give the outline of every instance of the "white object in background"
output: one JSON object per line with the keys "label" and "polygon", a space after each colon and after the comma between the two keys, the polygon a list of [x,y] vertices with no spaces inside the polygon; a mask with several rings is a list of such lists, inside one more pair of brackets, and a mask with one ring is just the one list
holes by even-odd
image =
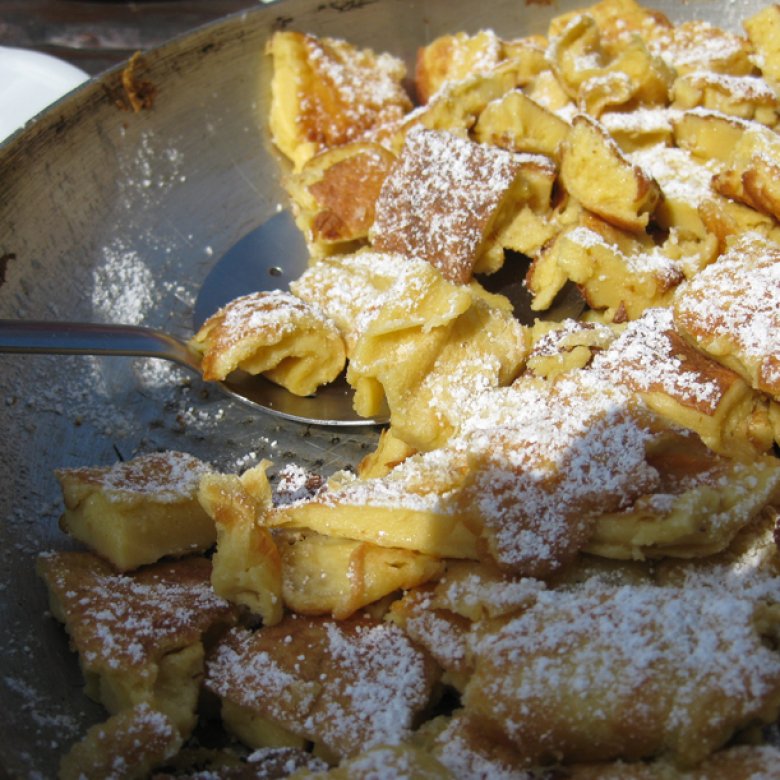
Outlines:
{"label": "white object in background", "polygon": [[49,105],[88,79],[88,74],[76,67],[55,57],[30,50],[0,46],[0,142]]}

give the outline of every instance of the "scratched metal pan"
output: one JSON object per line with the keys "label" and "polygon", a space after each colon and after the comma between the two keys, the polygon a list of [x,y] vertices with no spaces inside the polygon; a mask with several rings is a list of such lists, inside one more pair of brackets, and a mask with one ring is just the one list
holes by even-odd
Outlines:
{"label": "scratched metal pan", "polygon": [[[441,33],[491,27],[506,37],[543,32],[551,16],[582,4],[499,0],[490,3],[398,0],[345,2],[290,0],[226,18],[144,54],[136,76],[154,92],[153,108],[135,113],[125,105],[118,68],[89,81],[0,147],[0,318],[53,318],[143,324],[187,336],[196,292],[215,260],[242,236],[271,217],[285,198],[279,183],[279,161],[267,137],[270,65],[263,48],[271,32],[282,27],[341,37],[399,55],[411,65],[418,47]],[[45,592],[33,572],[38,551],[69,546],[57,525],[62,506],[53,471],[57,467],[107,463],[160,448],[184,449],[225,469],[241,468],[266,456],[280,466],[293,461],[328,473],[355,464],[375,442],[375,428],[335,432],[258,415],[171,365],[143,359],[0,355],[0,626],[0,749],[5,775],[53,777],[60,752],[104,713],[82,695],[82,679],[61,628],[46,614]],[[738,31],[738,18],[760,7],[758,2],[700,2],[657,2],[673,19],[702,18]]]}

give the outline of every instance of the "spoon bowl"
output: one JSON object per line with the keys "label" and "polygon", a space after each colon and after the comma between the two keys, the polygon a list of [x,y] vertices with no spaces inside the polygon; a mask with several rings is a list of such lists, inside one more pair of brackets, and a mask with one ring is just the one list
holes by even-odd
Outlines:
{"label": "spoon bowl", "polygon": [[[288,210],[279,212],[242,238],[211,268],[201,287],[193,310],[193,327],[196,332],[208,318],[233,299],[252,292],[288,288],[290,283],[300,277],[308,268],[309,256],[303,235]],[[320,387],[314,396],[297,396],[262,377],[236,371],[219,384],[228,394],[255,407],[283,418],[308,423],[339,427],[387,423],[387,415],[371,419],[359,417],[352,407],[353,392],[343,374],[327,385]]]}

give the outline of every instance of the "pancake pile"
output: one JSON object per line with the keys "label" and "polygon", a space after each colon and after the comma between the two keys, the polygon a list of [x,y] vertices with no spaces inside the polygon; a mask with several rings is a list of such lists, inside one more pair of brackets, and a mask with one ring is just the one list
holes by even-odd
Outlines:
{"label": "pancake pile", "polygon": [[[780,6],[771,6],[743,22],[743,35],[697,21],[675,22],[630,0],[603,1],[553,18],[546,35],[507,40],[490,30],[441,36],[419,51],[410,94],[402,61],[343,41],[287,30],[274,33],[267,51],[273,62],[271,137],[289,163],[284,175],[293,211],[310,251],[310,266],[288,291],[249,295],[226,305],[193,338],[208,379],[245,369],[308,396],[345,369],[358,413],[370,419],[387,404],[391,421],[358,469],[327,474],[265,461],[241,473],[225,474],[183,453],[158,453],[113,466],[58,470],[66,508],[61,527],[89,551],[44,553],[38,568],[85,672],[86,691],[111,713],[62,758],[61,777],[572,778],[780,778],[780,459],[780,139]],[[522,323],[494,281],[503,276],[523,286],[538,317]],[[580,299],[578,317],[551,317],[562,294]],[[204,747],[202,723],[219,723],[223,740]]]}

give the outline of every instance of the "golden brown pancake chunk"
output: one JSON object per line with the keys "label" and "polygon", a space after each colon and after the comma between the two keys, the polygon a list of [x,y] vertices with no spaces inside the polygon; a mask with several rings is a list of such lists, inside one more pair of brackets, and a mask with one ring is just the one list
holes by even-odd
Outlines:
{"label": "golden brown pancake chunk", "polygon": [[127,780],[142,780],[148,777],[152,770],[174,756],[182,746],[182,739],[176,727],[167,716],[144,703],[114,715],[104,723],[93,726],[86,734],[62,759],[58,776],[63,780],[103,780],[107,778]]}
{"label": "golden brown pancake chunk", "polygon": [[780,763],[780,749],[773,745],[740,745],[721,750],[714,753],[696,768],[682,770],[667,761],[642,762],[630,763],[619,761],[610,764],[574,765],[566,769],[566,780],[774,780],[778,776],[777,768]]}
{"label": "golden brown pancake chunk", "polygon": [[253,374],[261,374],[297,395],[304,396],[314,393],[319,386],[335,379],[344,368],[346,357],[343,341],[335,325],[318,310],[290,293],[277,291],[246,294],[228,303],[204,323],[189,344],[202,356],[202,372],[206,380],[222,380],[237,369]]}
{"label": "golden brown pancake chunk", "polygon": [[552,68],[561,85],[583,110],[596,119],[606,109],[630,109],[639,106],[666,105],[668,92],[675,73],[661,58],[654,56],[640,36],[636,35],[615,36],[612,40],[603,39],[596,19],[588,13],[574,13],[558,35],[552,36],[549,50]]}
{"label": "golden brown pancake chunk", "polygon": [[534,60],[538,58],[538,53],[528,58],[523,56],[503,62],[489,72],[473,74],[462,80],[446,82],[432,97],[429,102],[409,112],[402,120],[371,135],[371,139],[388,146],[397,154],[401,151],[407,134],[415,127],[423,127],[433,131],[447,132],[466,140],[478,117],[488,104],[526,81],[529,76],[529,69],[534,73]]}
{"label": "golden brown pancake chunk", "polygon": [[195,710],[203,668],[203,636],[207,631],[234,623],[234,608],[214,594],[209,582],[211,563],[203,558],[195,557],[146,567],[130,575],[116,573],[110,565],[91,553],[61,552],[43,554],[38,558],[37,571],[47,585],[52,614],[64,624],[86,679],[88,694],[102,703],[112,714],[144,702],[169,716],[182,733],[187,735],[195,723]]}
{"label": "golden brown pancake chunk", "polygon": [[[244,476],[209,473],[201,479],[198,495],[200,502],[217,524],[217,548],[212,560],[211,582],[217,594],[232,602],[243,606],[262,618],[265,625],[271,625],[280,621],[283,615],[281,565],[279,553],[269,531],[259,522],[266,506],[254,497],[245,486]],[[251,477],[264,480],[270,497],[270,489],[264,474],[267,462],[253,469],[260,474]]]}
{"label": "golden brown pancake chunk", "polygon": [[369,543],[323,535],[303,530],[277,529],[273,536],[282,562],[282,591],[285,605],[298,614],[315,615],[329,615],[338,620],[346,619],[365,607],[397,591],[416,587],[438,576],[444,568],[440,559],[413,551],[381,546]]}
{"label": "golden brown pancake chunk", "polygon": [[216,541],[215,525],[198,504],[196,496],[199,478],[208,469],[207,465],[191,455],[174,451],[142,455],[107,467],[91,467],[60,469],[55,472],[61,487],[66,508],[60,524],[63,530],[88,546],[120,570],[127,571],[156,561],[166,556],[178,556],[207,551]]}
{"label": "golden brown pancake chunk", "polygon": [[657,183],[640,168],[629,161],[601,124],[585,114],[578,114],[573,120],[572,129],[561,147],[561,181],[567,191],[579,200],[585,207],[613,225],[635,232],[643,232],[661,196]]}
{"label": "golden brown pancake chunk", "polygon": [[296,207],[296,221],[306,238],[313,256],[317,257],[345,250],[349,245],[366,238],[375,216],[374,206],[385,179],[395,161],[395,155],[377,143],[354,142],[317,154],[306,163],[300,173],[292,175],[285,185]]}
{"label": "golden brown pancake chunk", "polygon": [[687,561],[670,559],[660,561],[656,569],[657,583],[665,585],[671,584],[680,587],[695,586],[706,586],[713,589],[734,592],[763,601],[775,602],[780,592],[780,549],[775,538],[780,532],[778,522],[778,510],[768,505],[751,522],[741,529],[727,549],[718,554],[699,559]]}
{"label": "golden brown pancake chunk", "polygon": [[774,91],[763,78],[751,75],[743,76],[733,76],[702,71],[696,71],[680,77],[675,81],[672,91],[673,107],[687,109],[699,106],[731,116],[754,120],[768,126],[772,127],[776,124],[778,116],[778,98]]}
{"label": "golden brown pancake chunk", "polygon": [[554,383],[522,378],[500,398],[497,393],[482,396],[483,405],[453,446],[462,447],[469,457],[469,473],[455,500],[466,523],[479,537],[478,550],[481,557],[511,574],[547,578],[572,561],[591,536],[596,516],[626,506],[657,483],[658,474],[646,461],[646,447],[653,436],[648,426],[650,417],[631,394],[589,371],[563,375]]}
{"label": "golden brown pancake chunk", "polygon": [[469,633],[474,622],[504,617],[516,613],[533,604],[537,592],[545,588],[543,581],[529,578],[511,578],[491,567],[471,561],[449,561],[446,574],[436,583],[411,590],[390,607],[390,619],[398,623],[413,640],[428,651],[444,670],[443,681],[462,691],[472,670],[469,643]]}
{"label": "golden brown pancake chunk", "polygon": [[674,433],[649,447],[648,459],[658,471],[660,483],[652,493],[641,497],[625,510],[602,515],[597,519],[595,529],[586,549],[598,555],[625,560],[638,560],[668,556],[687,558],[704,558],[725,549],[739,531],[751,523],[767,504],[775,503],[780,495],[780,464],[774,456],[755,457],[739,460],[718,455],[704,446],[697,436]]}
{"label": "golden brown pancake chunk", "polygon": [[592,215],[585,215],[579,224],[562,230],[545,246],[533,262],[527,277],[528,287],[534,295],[532,307],[535,311],[543,311],[551,305],[567,280],[576,283],[590,307],[602,312],[605,320],[619,322],[637,318],[647,307],[668,305],[673,290],[685,277],[680,263],[668,256],[645,235],[636,236],[614,227]]}
{"label": "golden brown pancake chunk", "polygon": [[739,374],[753,387],[776,397],[780,396],[780,246],[754,233],[743,236],[723,255],[677,291],[674,304],[674,321],[681,333],[700,349]]}
{"label": "golden brown pancake chunk", "polygon": [[499,219],[502,209],[518,187],[522,169],[522,159],[507,151],[474,143],[447,133],[414,128],[407,135],[399,163],[385,181],[376,204],[376,218],[369,237],[374,249],[424,258],[435,265],[449,281],[464,283],[471,278],[473,268],[490,244],[491,232]]}
{"label": "golden brown pancake chunk", "polygon": [[473,622],[506,616],[521,610],[533,602],[536,593],[547,587],[542,581],[530,578],[508,576],[494,567],[473,561],[448,561],[446,573],[436,582],[431,602],[434,607],[446,609]]}
{"label": "golden brown pancake chunk", "polygon": [[470,288],[447,281],[432,264],[417,261],[414,273],[404,272],[378,302],[381,306],[360,334],[350,355],[347,380],[355,390],[354,407],[361,416],[371,416],[379,413],[383,400],[387,398],[391,414],[406,400],[409,390],[419,384],[430,371],[444,348],[459,318],[468,313],[475,303]]}
{"label": "golden brown pancake chunk", "polygon": [[516,204],[511,217],[502,226],[497,237],[500,246],[531,257],[535,256],[549,239],[553,237],[563,226],[574,219],[574,213],[581,210],[580,205],[568,198],[557,198],[558,192],[554,189],[557,179],[557,167],[551,159],[538,154],[526,154],[523,160],[523,177],[527,186],[527,194],[523,201]]}
{"label": "golden brown pancake chunk", "polygon": [[402,255],[364,250],[351,254],[336,254],[323,258],[311,266],[296,280],[291,283],[291,288],[297,296],[323,311],[337,326],[347,347],[347,353],[350,357],[359,336],[384,303],[387,294],[399,278],[410,279],[424,272],[425,261],[406,258]]}
{"label": "golden brown pancake chunk", "polygon": [[641,318],[627,325],[624,332],[605,350],[595,357],[592,364],[593,368],[607,373],[616,381],[639,393],[649,407],[672,422],[698,433],[710,448],[733,455],[738,451],[748,455],[767,450],[771,445],[771,436],[765,441],[750,441],[748,419],[761,406],[761,399],[739,375],[686,342],[677,330],[671,309],[653,308],[647,310]]}
{"label": "golden brown pancake chunk", "polygon": [[391,428],[385,428],[380,432],[378,441],[374,450],[361,460],[357,469],[357,475],[362,479],[368,479],[376,477],[386,476],[392,469],[408,457],[415,454],[416,450],[394,434]]}
{"label": "golden brown pancake chunk", "polygon": [[[689,150],[670,147],[651,147],[628,154],[628,158],[656,180],[664,196],[654,215],[654,220],[665,229],[677,232],[678,242],[690,237],[703,238],[707,230],[699,213],[700,205],[717,197],[712,185],[712,177],[717,169],[716,165],[696,159]],[[688,277],[698,271],[705,263],[698,263],[691,267],[690,261],[683,257],[681,261]],[[709,262],[715,259],[714,254],[705,260]]]}
{"label": "golden brown pancake chunk", "polygon": [[208,664],[207,686],[222,698],[244,710],[248,718],[253,714],[266,718],[311,741],[336,757],[350,756],[386,742],[396,742],[409,734],[417,716],[430,704],[436,675],[434,665],[421,650],[417,649],[397,626],[360,619],[337,622],[327,619],[291,616],[278,625],[251,633],[243,629],[232,630],[216,649]]}
{"label": "golden brown pancake chunk", "polygon": [[347,355],[351,356],[359,337],[384,304],[389,296],[396,295],[400,289],[414,290],[420,281],[430,277],[427,261],[392,253],[376,252],[365,249],[352,254],[327,256],[309,267],[299,278],[291,283],[291,289],[302,299],[323,311],[337,326],[347,346]]}
{"label": "golden brown pancake chunk", "polygon": [[480,143],[487,143],[513,151],[544,155],[553,158],[557,157],[558,149],[568,133],[569,125],[561,118],[537,103],[519,89],[510,91],[500,98],[491,101],[480,115],[474,130],[476,138]]}
{"label": "golden brown pancake chunk", "polygon": [[631,112],[609,111],[602,114],[598,119],[625,154],[640,149],[671,145],[673,133],[672,121],[678,116],[680,112],[666,107],[654,107],[652,108],[639,108]]}
{"label": "golden brown pancake chunk", "polygon": [[764,77],[771,83],[775,84],[780,82],[780,8],[773,4],[769,4],[750,17],[743,21],[743,26],[754,49],[754,59]]}
{"label": "golden brown pancake chunk", "polygon": [[651,28],[648,44],[650,50],[665,62],[679,74],[684,74],[697,71],[707,71],[738,76],[751,74],[754,69],[750,44],[746,38],[721,29],[708,22],[700,20],[689,20],[673,26],[659,26]]}
{"label": "golden brown pancake chunk", "polygon": [[452,81],[458,81],[477,74],[486,73],[495,68],[504,58],[503,44],[492,30],[482,30],[473,35],[462,33],[441,36],[418,50],[415,71],[415,87],[419,102],[425,104],[445,84]]}
{"label": "golden brown pancake chunk", "polygon": [[[523,758],[504,737],[481,718],[472,718],[465,710],[458,710],[450,717],[442,716],[426,723],[417,737],[422,740],[426,747],[450,772],[450,777],[462,780],[544,780],[547,774],[542,768],[538,774],[527,771]],[[549,776],[554,780],[555,774]]]}
{"label": "golden brown pancake chunk", "polygon": [[472,645],[475,668],[462,699],[468,712],[497,726],[531,764],[547,760],[579,761],[632,760],[664,755],[680,766],[694,766],[750,722],[772,722],[780,709],[780,655],[767,642],[773,608],[722,592],[715,598],[709,589],[644,586],[606,587],[586,584],[579,590],[539,592],[535,605],[508,621],[477,630]]}
{"label": "golden brown pancake chunk", "polygon": [[268,47],[273,60],[272,98],[270,124],[273,141],[292,161],[298,171],[310,157],[318,152],[357,140],[381,126],[398,120],[411,109],[411,102],[402,85],[406,70],[401,60],[386,53],[377,54],[369,49],[360,49],[343,40],[288,31],[274,33]]}
{"label": "golden brown pancake chunk", "polygon": [[590,16],[595,21],[602,36],[608,41],[618,40],[635,34],[646,34],[657,26],[670,27],[671,23],[662,12],[646,8],[634,0],[600,0],[595,4],[561,14],[553,18],[549,24],[548,33],[551,38],[560,34],[573,19],[583,14]]}
{"label": "golden brown pancake chunk", "polygon": [[443,670],[442,682],[459,690],[463,689],[471,672],[468,643],[468,634],[472,623],[467,619],[437,605],[434,589],[429,586],[412,590],[390,606],[390,619],[397,623],[412,640],[427,651]]}
{"label": "golden brown pancake chunk", "polygon": [[[442,445],[459,429],[462,415],[474,394],[490,388],[508,385],[519,373],[526,354],[526,338],[524,329],[512,315],[475,297],[467,309],[441,327],[431,327],[430,322],[405,328],[397,327],[403,319],[416,319],[430,303],[421,296],[417,302],[406,304],[403,295],[390,298],[370,324],[356,346],[347,375],[348,382],[356,389],[355,408],[363,416],[372,416],[378,413],[376,406],[364,405],[366,396],[387,400],[391,423],[396,435],[418,450],[426,451]],[[454,302],[465,290],[461,286],[447,285],[452,289],[448,299]],[[448,284],[439,277],[441,286]]]}
{"label": "golden brown pancake chunk", "polygon": [[552,379],[567,371],[576,370],[586,367],[590,362],[594,354],[608,347],[619,335],[617,327],[595,322],[583,322],[567,318],[559,323],[536,320],[531,332],[532,344],[526,363],[526,370],[530,375]]}
{"label": "golden brown pancake chunk", "polygon": [[716,171],[718,163],[727,163],[731,158],[734,147],[738,142],[744,131],[754,125],[744,120],[718,112],[699,108],[695,108],[682,112],[671,118],[674,134],[674,145],[680,149],[686,150],[701,161],[714,161]]}
{"label": "golden brown pancake chunk", "polygon": [[371,541],[378,544],[412,549],[442,557],[481,558],[512,574],[547,578],[568,564],[587,543],[598,515],[627,506],[657,485],[658,473],[647,463],[646,446],[655,434],[649,428],[650,415],[633,394],[593,372],[580,372],[551,384],[540,380],[519,380],[514,386],[475,393],[461,432],[439,449],[408,457],[385,477],[353,481],[310,500],[277,509],[268,515],[269,525],[309,528],[323,534]]}
{"label": "golden brown pancake chunk", "polygon": [[728,155],[724,161],[725,165],[713,178],[713,186],[719,193],[775,218],[780,217],[780,190],[777,183],[778,173],[778,159],[780,155],[780,140],[774,131],[756,122],[746,122],[734,145],[728,149]]}
{"label": "golden brown pancake chunk", "polygon": [[476,558],[476,537],[465,526],[452,501],[452,497],[462,485],[466,469],[466,458],[462,452],[443,449],[408,458],[385,477],[350,481],[320,493],[315,498],[277,507],[268,514],[266,521],[271,527],[313,530],[325,536],[371,542],[378,545],[418,551],[435,557]]}

